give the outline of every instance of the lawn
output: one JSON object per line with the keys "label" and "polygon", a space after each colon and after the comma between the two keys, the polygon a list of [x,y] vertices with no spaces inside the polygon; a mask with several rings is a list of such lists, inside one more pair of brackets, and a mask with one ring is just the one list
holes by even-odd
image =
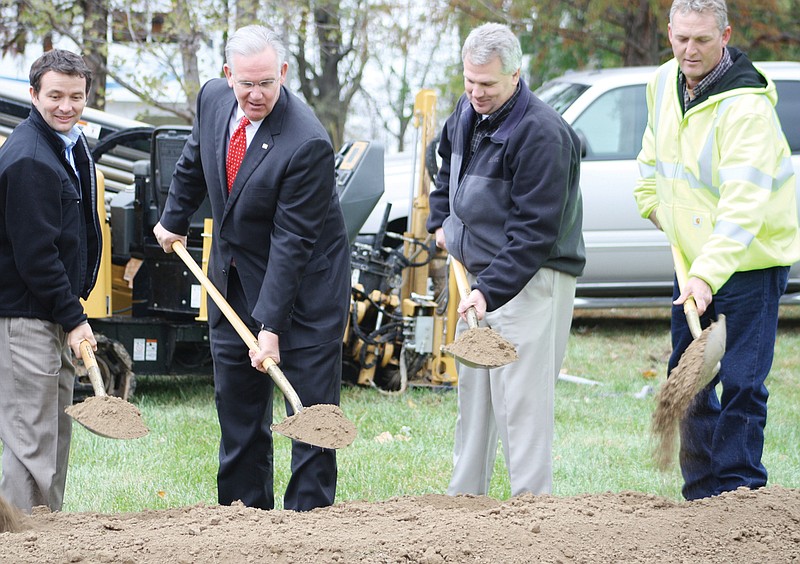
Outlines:
{"label": "lawn", "polygon": [[[662,310],[577,311],[562,378],[556,388],[556,431],[554,451],[554,494],[564,496],[607,491],[636,490],[679,499],[681,482],[678,470],[660,473],[652,463],[649,424],[654,405],[653,391],[663,382],[670,348],[668,311]],[[64,511],[125,512],[216,502],[215,474],[219,432],[213,401],[213,382],[209,376],[174,377],[139,377],[135,401],[152,432],[142,439],[123,441],[102,439],[75,425]],[[451,469],[452,434],[456,413],[456,391],[414,388],[401,395],[384,395],[372,389],[345,387],[341,406],[360,432],[352,446],[339,450],[339,480],[337,500],[381,500],[396,496],[445,492]],[[800,312],[790,308],[784,313],[780,327],[774,367],[768,382],[771,394],[764,459],[772,484],[800,488],[800,454],[795,446],[800,443],[800,386],[796,374],[800,348]],[[279,507],[288,477],[290,440],[275,435],[276,501]],[[503,500],[511,494],[500,450],[489,494]],[[274,420],[286,417],[279,392]],[[575,383],[575,376],[597,384]]]}

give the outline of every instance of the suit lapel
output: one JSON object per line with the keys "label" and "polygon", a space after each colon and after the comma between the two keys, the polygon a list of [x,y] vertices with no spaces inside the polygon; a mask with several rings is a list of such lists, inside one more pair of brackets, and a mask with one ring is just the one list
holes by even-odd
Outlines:
{"label": "suit lapel", "polygon": [[222,190],[223,202],[227,197],[227,184],[226,163],[227,149],[229,142],[229,128],[230,120],[237,106],[237,102],[232,90],[229,90],[224,98],[218,106],[214,120],[213,130],[216,137],[216,159],[218,170],[218,177],[219,181],[216,189]]}

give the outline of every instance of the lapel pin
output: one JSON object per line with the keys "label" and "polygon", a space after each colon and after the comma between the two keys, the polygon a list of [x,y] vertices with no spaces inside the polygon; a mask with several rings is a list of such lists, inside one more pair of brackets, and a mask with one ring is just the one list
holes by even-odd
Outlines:
{"label": "lapel pin", "polygon": [[267,148],[268,150],[269,145],[267,143],[263,143],[262,145],[262,149],[266,150]]}

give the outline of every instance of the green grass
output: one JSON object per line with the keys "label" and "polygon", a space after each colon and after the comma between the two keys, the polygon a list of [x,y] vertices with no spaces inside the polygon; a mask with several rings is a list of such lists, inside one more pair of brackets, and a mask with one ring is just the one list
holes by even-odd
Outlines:
{"label": "green grass", "polygon": [[[554,495],[565,496],[608,491],[637,490],[679,499],[681,480],[677,469],[661,474],[651,460],[649,426],[655,400],[652,395],[639,400],[634,395],[647,385],[656,388],[663,382],[670,345],[668,312],[661,310],[577,311],[564,369],[569,374],[602,383],[594,386],[560,381],[556,388],[556,431],[554,449]],[[213,400],[212,378],[204,377],[139,377],[135,402],[152,432],[141,440],[117,441],[101,438],[75,425],[64,511],[122,512],[216,503],[216,475],[219,432]],[[413,389],[402,395],[387,396],[370,389],[345,387],[342,394],[342,408],[360,432],[353,445],[340,450],[337,501],[358,500],[378,501],[397,496],[444,493],[450,476],[454,420],[456,416],[456,392]],[[768,381],[771,395],[764,458],[772,484],[800,488],[800,409],[800,382],[796,377],[800,348],[800,308],[786,310],[782,318],[773,370]],[[275,435],[275,489],[278,508],[288,479],[290,440]],[[500,450],[489,495],[503,500],[511,493]],[[277,392],[275,421],[285,418],[282,399]],[[376,438],[388,433],[391,439],[380,443]]]}

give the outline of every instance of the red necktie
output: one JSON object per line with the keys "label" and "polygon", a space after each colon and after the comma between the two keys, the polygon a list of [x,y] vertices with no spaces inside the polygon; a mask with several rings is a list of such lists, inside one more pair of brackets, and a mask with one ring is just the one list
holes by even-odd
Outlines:
{"label": "red necktie", "polygon": [[231,137],[226,160],[227,186],[229,194],[239,168],[244,157],[247,148],[247,144],[245,128],[250,124],[250,120],[245,116],[243,116],[238,126]]}

